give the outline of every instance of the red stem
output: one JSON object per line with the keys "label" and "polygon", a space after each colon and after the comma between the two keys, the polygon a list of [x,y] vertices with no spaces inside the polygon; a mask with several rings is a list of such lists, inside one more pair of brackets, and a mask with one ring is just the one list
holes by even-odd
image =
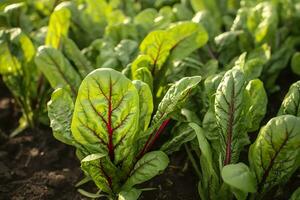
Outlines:
{"label": "red stem", "polygon": [[112,93],[112,88],[111,79],[110,82],[110,89],[108,103],[109,103],[108,108],[109,106],[108,111],[108,119],[107,128],[109,135],[108,147],[109,151],[110,160],[113,161],[114,161],[114,153],[113,136],[113,131],[111,119],[112,111],[112,99],[111,101]]}
{"label": "red stem", "polygon": [[[151,150],[151,148],[159,137],[167,125],[169,123],[170,119],[166,119],[161,125],[159,128],[155,133],[156,134],[151,134],[148,139],[146,143],[140,153],[138,154],[137,159],[138,161],[150,148]],[[153,135],[154,135],[154,136],[153,140],[151,140]]]}

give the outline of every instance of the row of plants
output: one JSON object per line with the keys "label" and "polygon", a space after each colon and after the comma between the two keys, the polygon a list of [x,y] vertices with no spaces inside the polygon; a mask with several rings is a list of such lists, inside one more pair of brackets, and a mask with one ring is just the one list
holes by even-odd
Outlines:
{"label": "row of plants", "polygon": [[[158,0],[154,1],[88,0],[62,1],[51,0],[47,1],[5,1],[0,4],[0,74],[22,112],[18,128],[11,133],[12,138],[27,128],[35,129],[42,124],[51,126],[55,139],[74,147],[85,177],[77,186],[93,181],[100,190],[95,194],[79,189],[82,194],[94,198],[105,197],[109,199],[130,200],[138,199],[142,192],[152,188],[141,188],[141,184],[162,173],[169,163],[169,157],[175,152],[184,148],[199,178],[198,191],[201,199],[252,199],[279,198],[284,195],[280,189],[300,168],[300,82],[292,83],[275,117],[267,115],[268,96],[282,88],[275,82],[284,69],[289,68],[295,75],[300,76],[300,29],[298,25],[300,20],[300,0],[288,0],[263,1],[255,0],[211,0]],[[300,199],[300,188],[289,195],[291,200]],[[156,144],[163,134],[160,146]]]}

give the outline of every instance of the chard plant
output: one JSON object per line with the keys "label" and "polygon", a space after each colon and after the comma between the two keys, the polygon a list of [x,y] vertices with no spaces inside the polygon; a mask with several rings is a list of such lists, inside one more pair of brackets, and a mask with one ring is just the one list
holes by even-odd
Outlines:
{"label": "chard plant", "polygon": [[153,101],[151,89],[146,83],[138,80],[131,81],[122,74],[112,69],[102,68],[93,71],[85,77],[80,86],[76,98],[75,105],[69,89],[60,88],[55,90],[48,105],[49,118],[50,118],[54,136],[59,140],[65,143],[76,147],[78,157],[81,161],[81,166],[84,171],[86,176],[93,180],[102,193],[97,196],[105,196],[110,199],[136,199],[140,196],[142,189],[138,189],[137,185],[142,183],[161,173],[167,166],[169,162],[168,156],[162,151],[151,151],[154,144],[161,134],[171,119],[173,113],[181,109],[192,90],[200,82],[201,77],[197,76],[184,78],[173,84],[169,89],[159,104],[157,111],[153,111]]}
{"label": "chard plant", "polygon": [[[200,126],[196,123],[189,123],[190,127],[196,132],[198,143],[198,147],[194,147],[197,154],[200,160],[200,165],[195,165],[195,167],[200,179],[198,189],[201,199],[241,199],[263,199],[275,188],[286,183],[294,173],[300,166],[299,160],[300,154],[299,146],[300,142],[300,119],[298,114],[299,94],[299,82],[292,85],[282,104],[277,116],[269,120],[266,125],[260,128],[260,124],[266,112],[267,98],[262,82],[258,79],[251,79],[243,72],[241,63],[236,63],[236,65],[230,70],[206,81],[206,92],[209,96],[209,108]],[[259,129],[260,130],[256,139],[249,149],[247,147],[250,143],[248,135]],[[243,156],[248,150],[248,161]],[[245,164],[249,162],[249,166]]]}
{"label": "chard plant", "polygon": [[29,127],[34,129],[39,122],[47,123],[46,110],[45,106],[46,102],[46,98],[49,93],[47,85],[43,84],[43,78],[41,75],[34,62],[34,57],[36,52],[36,48],[28,35],[18,28],[11,28],[13,29],[2,30],[0,33],[0,49],[1,53],[0,62],[0,73],[5,84],[11,92],[17,104],[21,109],[22,115],[19,121],[19,126],[11,133],[11,137],[15,136],[26,128]]}
{"label": "chard plant", "polygon": [[203,25],[188,21],[185,21],[172,24],[165,30],[157,30],[149,33],[140,44],[140,53],[136,59],[131,63],[131,77],[135,80],[142,80],[148,84],[153,92],[155,104],[161,99],[164,92],[168,87],[167,84],[167,78],[168,74],[172,74],[175,62],[183,59],[189,56],[193,52],[206,44],[208,39],[208,35]]}

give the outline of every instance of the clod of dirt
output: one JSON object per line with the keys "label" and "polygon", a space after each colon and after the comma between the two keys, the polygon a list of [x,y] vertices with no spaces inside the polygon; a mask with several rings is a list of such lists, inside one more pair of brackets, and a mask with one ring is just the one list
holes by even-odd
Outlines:
{"label": "clod of dirt", "polygon": [[65,175],[60,172],[49,172],[48,175],[48,185],[54,187],[58,187],[65,184],[66,183],[66,179]]}

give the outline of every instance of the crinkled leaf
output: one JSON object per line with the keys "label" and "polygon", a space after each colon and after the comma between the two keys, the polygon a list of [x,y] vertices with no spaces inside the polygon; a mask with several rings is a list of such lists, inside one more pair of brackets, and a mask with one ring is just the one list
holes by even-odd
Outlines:
{"label": "crinkled leaf", "polygon": [[278,115],[281,115],[288,114],[300,117],[300,81],[296,82],[297,83],[292,84],[282,103],[278,113]]}
{"label": "crinkled leaf", "polygon": [[274,118],[269,121],[260,131],[258,136],[255,142],[250,146],[249,155],[249,160],[251,168],[255,173],[258,185],[258,192],[263,193],[271,188],[276,185],[286,182],[297,168],[299,168],[300,162],[299,163],[300,149],[300,118],[290,115],[283,115]]}
{"label": "crinkled leaf", "polygon": [[154,115],[152,123],[156,123],[164,119],[170,114],[174,111],[180,109],[183,105],[189,96],[192,91],[192,89],[196,87],[201,80],[201,76],[194,76],[192,77],[186,77],[181,79],[171,86],[159,104],[158,109],[155,115]]}
{"label": "crinkled leaf", "polygon": [[271,40],[274,35],[276,31],[278,20],[276,9],[273,3],[271,2],[263,2],[258,4],[253,8],[252,8],[248,16],[247,21],[247,26],[250,31],[253,35],[255,39],[255,42],[259,44],[263,42],[267,42]]}
{"label": "crinkled leaf", "polygon": [[72,99],[71,95],[68,90],[61,88],[59,88],[54,91],[51,96],[51,100],[48,103],[48,114],[50,121],[50,127],[52,128],[54,137],[64,143],[71,145],[73,145],[74,139],[71,132],[71,121],[73,113],[74,107],[74,103]]}
{"label": "crinkled leaf", "polygon": [[168,166],[169,160],[168,156],[164,153],[161,151],[153,151],[146,154],[135,164],[134,168],[131,173],[130,177],[127,180],[123,187],[124,189],[128,189],[133,187],[134,185],[142,183],[149,180],[155,176],[163,172],[166,167]]}
{"label": "crinkled leaf", "polygon": [[137,89],[132,83],[132,82],[119,72],[112,69],[103,68],[95,70],[91,73],[83,80],[79,89],[75,105],[71,127],[72,133],[74,137],[79,143],[88,148],[92,147],[95,150],[105,152],[109,155],[111,161],[115,164],[123,164],[122,162],[128,157],[132,150],[132,146],[134,143],[134,139],[137,132],[139,115],[139,97]]}
{"label": "crinkled leaf", "polygon": [[108,176],[104,169],[103,165],[103,161],[107,155],[103,153],[96,153],[87,156],[81,160],[81,168],[90,176],[97,186],[99,188],[105,192],[107,193],[111,193],[111,182],[110,184],[111,177]]}
{"label": "crinkled leaf", "polygon": [[69,62],[63,55],[61,52],[51,47],[46,46],[43,46],[39,47],[38,52],[35,59],[35,62],[38,67],[43,73],[46,77],[49,82],[50,82],[51,86],[55,89],[59,87],[70,87],[72,92],[74,96],[76,96],[77,90],[81,82],[81,78]]}
{"label": "crinkled leaf", "polygon": [[149,136],[150,135],[157,129],[161,126],[164,121],[165,123],[167,119],[173,112],[182,108],[193,89],[196,87],[201,80],[201,76],[195,76],[193,77],[186,77],[181,79],[171,86],[165,95],[160,103],[159,103],[157,111],[153,118],[151,122],[151,127],[144,132],[139,138],[140,145],[138,146],[143,146]]}
{"label": "crinkled leaf", "polygon": [[224,165],[235,163],[238,159],[242,147],[248,143],[248,138],[242,124],[244,103],[245,78],[242,72],[236,69],[233,69],[226,72],[217,90],[215,98],[215,109],[216,121],[219,128],[219,135],[220,150],[221,150],[220,154]]}
{"label": "crinkled leaf", "polygon": [[196,137],[193,130],[191,129],[187,123],[181,123],[171,131],[171,139],[164,143],[160,149],[162,151],[169,155],[170,154],[174,152],[179,151],[181,147],[183,144],[192,140]]}

